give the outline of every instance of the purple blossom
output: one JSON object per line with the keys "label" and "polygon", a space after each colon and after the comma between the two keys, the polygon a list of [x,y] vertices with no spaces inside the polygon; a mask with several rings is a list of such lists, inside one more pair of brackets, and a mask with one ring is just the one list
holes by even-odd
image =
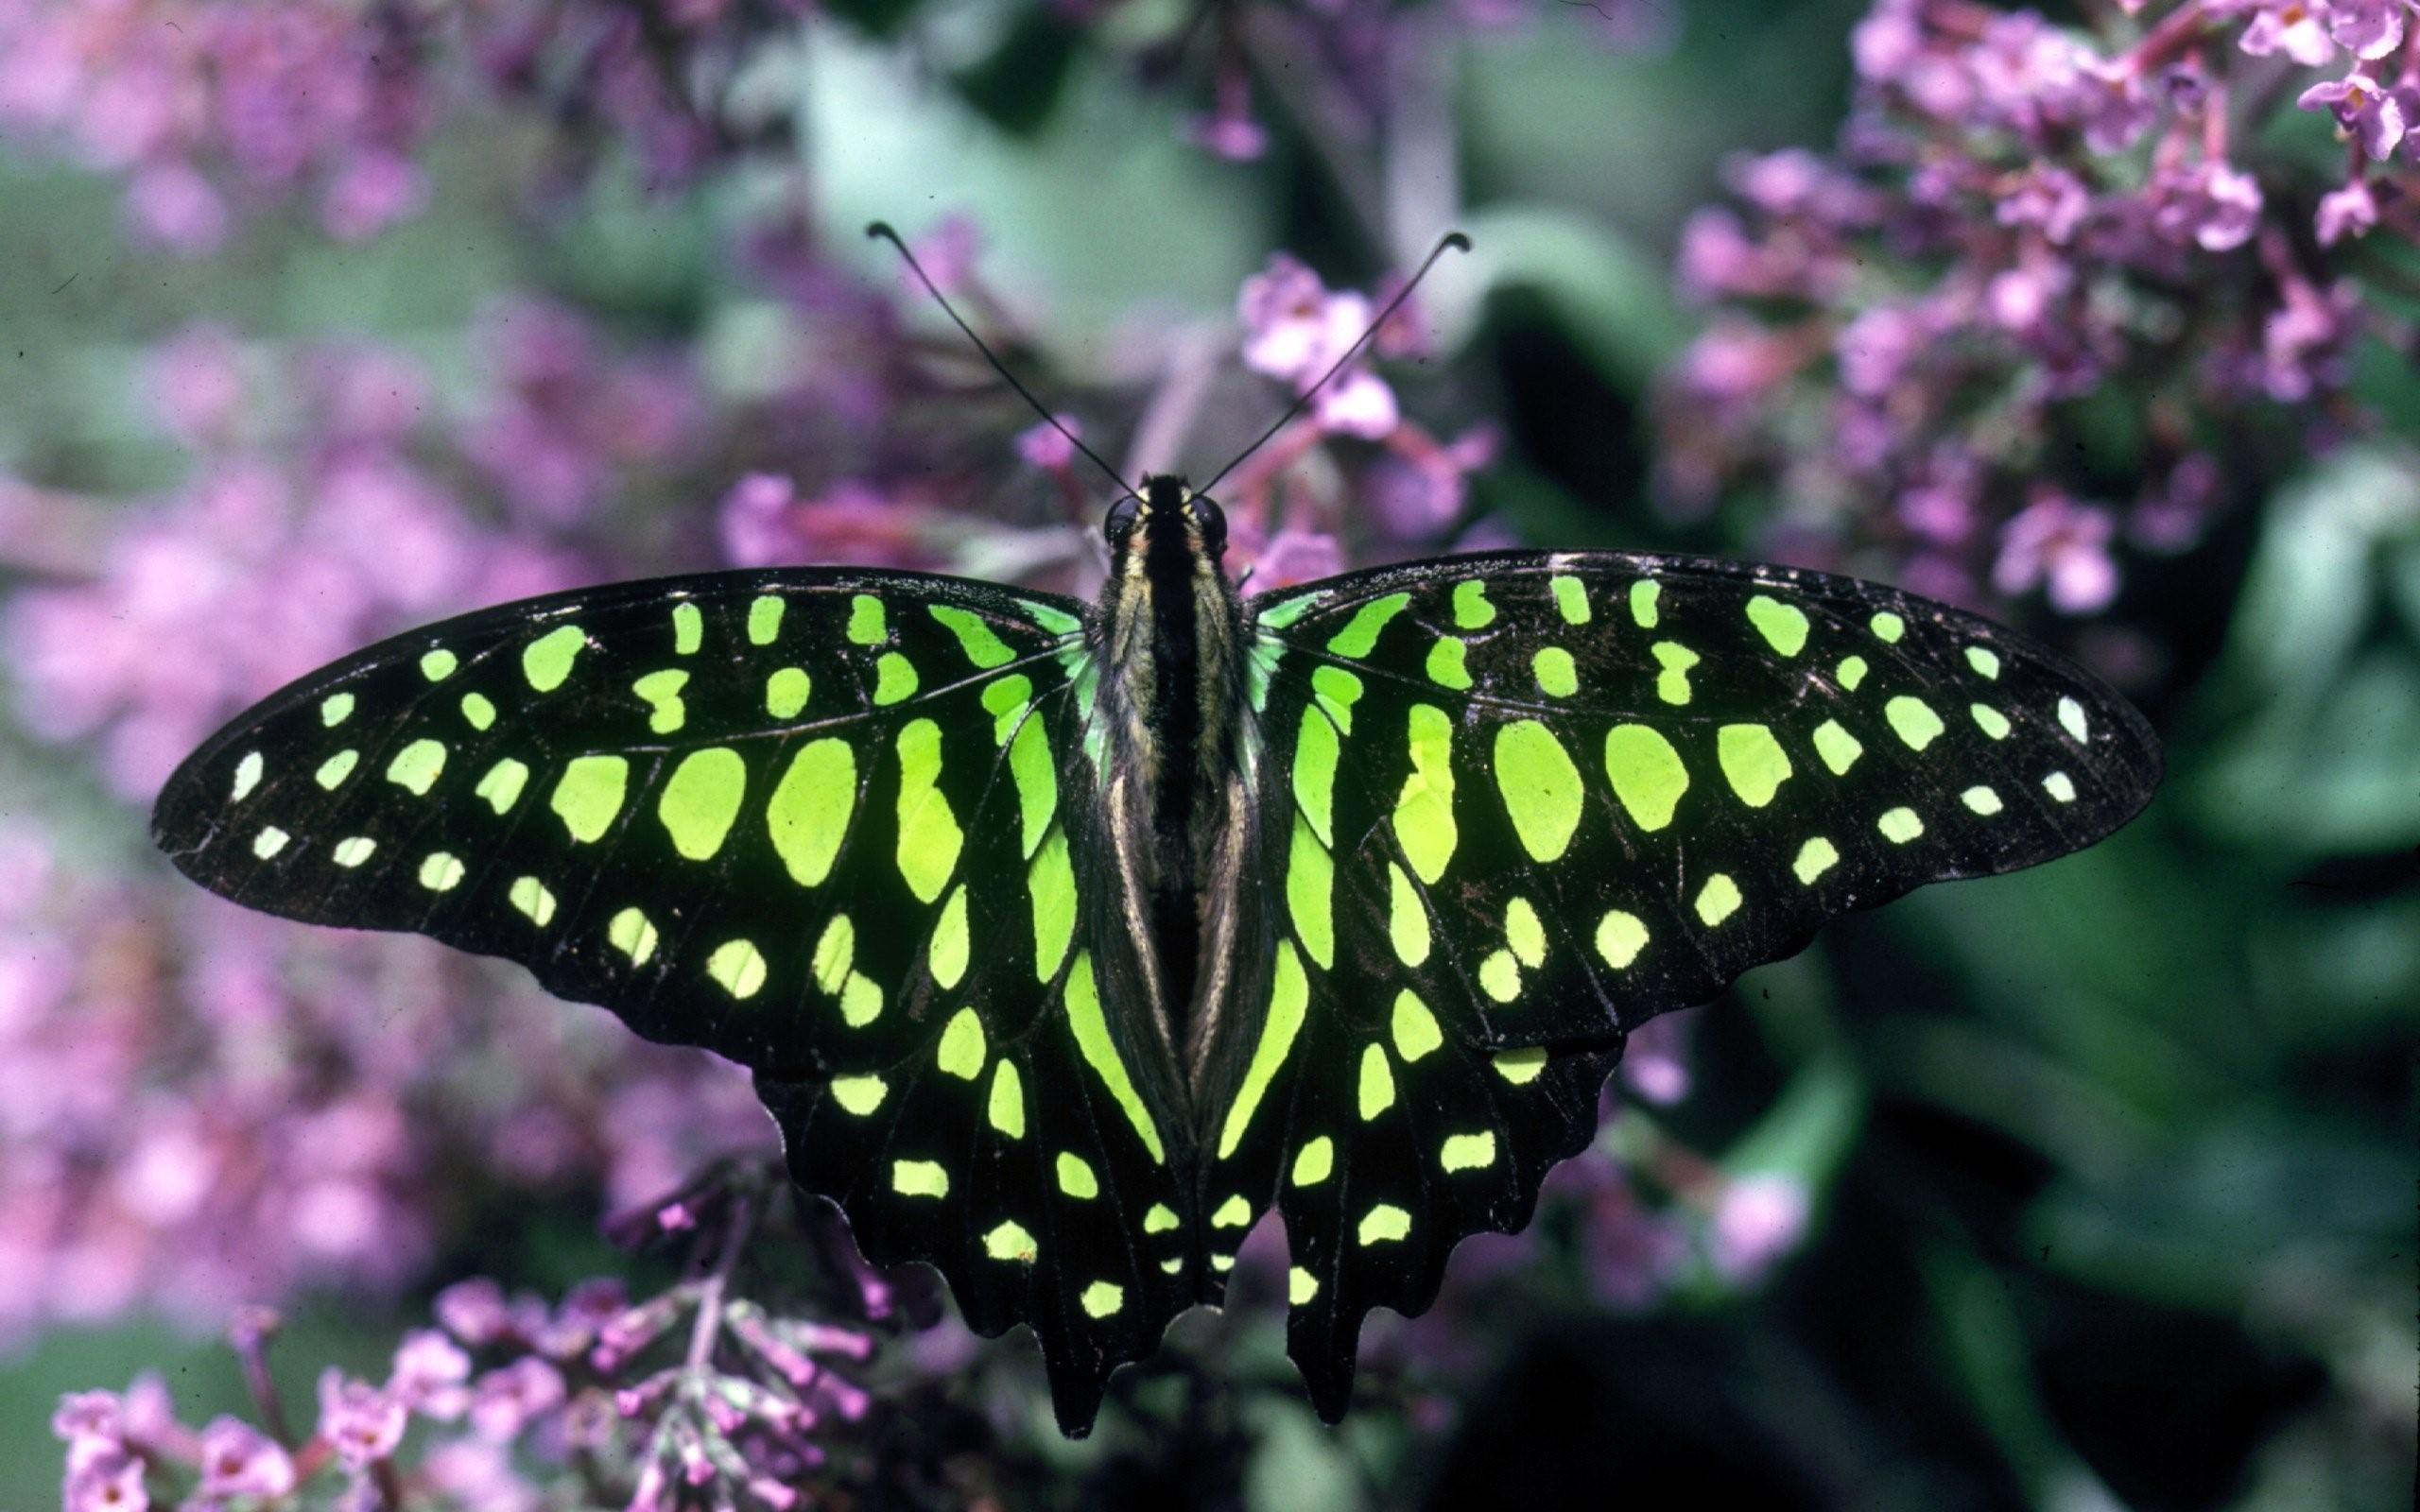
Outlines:
{"label": "purple blossom", "polygon": [[2154,216],[2161,232],[2173,241],[2190,241],[2207,252],[2228,251],[2246,245],[2259,225],[2266,199],[2256,179],[2223,163],[2206,163],[2154,180]]}
{"label": "purple blossom", "polygon": [[1734,1285],[1761,1280],[1781,1256],[1796,1246],[1806,1229],[1811,1203],[1804,1182],[1793,1177],[1771,1173],[1745,1176],[1726,1183],[1709,1223],[1709,1260],[1718,1273]]}
{"label": "purple blossom", "polygon": [[2402,44],[2407,26],[2407,13],[2414,9],[2411,0],[2327,0],[2329,37],[2359,58],[2367,60],[2385,59]]}
{"label": "purple blossom", "polygon": [[2297,103],[2302,110],[2329,109],[2339,125],[2371,160],[2382,162],[2392,155],[2406,134],[2406,125],[2398,100],[2374,79],[2358,73],[2344,78],[2313,85],[2302,93]]}
{"label": "purple blossom", "polygon": [[[2333,249],[2402,214],[2400,198],[2361,181],[2360,166],[2409,143],[2400,94],[2362,75],[2309,90],[2305,104],[2336,110],[2363,146],[2351,175],[2333,190],[2303,165],[2231,154],[2248,98],[2272,111],[2276,94],[2239,87],[2245,51],[2320,62],[2402,24],[2380,9],[2215,0],[2168,7],[2137,34],[2061,28],[2030,11],[1877,0],[1852,39],[1860,92],[1834,155],[1797,151],[1747,161],[1728,176],[1743,208],[1700,213],[1684,236],[1678,281],[1714,310],[1663,388],[1659,477],[1669,508],[1696,516],[1736,486],[1779,492],[1794,502],[1774,546],[1819,564],[1883,566],[1912,587],[1953,599],[2045,588],[2054,609],[2098,613],[2117,600],[2116,513],[2170,519],[2157,494],[2179,438],[2147,438],[2140,492],[2118,511],[2072,503],[2063,459],[2082,453],[2061,404],[2120,384],[2164,417],[2179,404],[2281,405],[2317,436],[2340,432],[2349,344],[2373,328],[2330,275],[2301,266],[2275,207],[2317,200],[2320,245]],[[2241,32],[2244,49],[2200,46]]]}
{"label": "purple blossom", "polygon": [[400,1445],[408,1423],[408,1409],[392,1396],[331,1366],[320,1375],[318,1390],[320,1408],[318,1438],[329,1445],[341,1463],[358,1471],[390,1456]]}
{"label": "purple blossom", "polygon": [[2315,215],[2315,232],[2323,247],[2332,247],[2340,241],[2361,237],[2377,227],[2380,214],[2375,194],[2369,182],[2356,179],[2322,197]]}
{"label": "purple blossom", "polygon": [[2009,521],[2001,531],[1999,555],[1992,576],[1996,591],[2014,596],[2046,585],[2050,604],[2063,613],[2077,615],[2098,612],[2115,597],[2118,576],[2108,553],[2115,524],[2107,510],[2077,502],[2055,490],[2042,490],[2031,505]]}
{"label": "purple blossom", "polygon": [[152,1504],[145,1485],[145,1466],[139,1458],[115,1451],[70,1468],[62,1490],[63,1512],[147,1512]]}
{"label": "purple blossom", "polygon": [[450,1421],[461,1416],[471,1400],[466,1385],[472,1367],[470,1357],[443,1333],[434,1330],[418,1330],[406,1334],[396,1351],[387,1391],[410,1411],[435,1419]]}
{"label": "purple blossom", "polygon": [[296,1466],[285,1451],[261,1431],[234,1418],[219,1417],[200,1431],[199,1482],[196,1489],[202,1496],[276,1498],[288,1494],[297,1485]]}
{"label": "purple blossom", "polygon": [[531,1419],[560,1408],[567,1395],[561,1372],[549,1361],[534,1356],[526,1356],[481,1375],[475,1383],[469,1412],[469,1422],[482,1436],[500,1442],[518,1436]]}
{"label": "purple blossom", "polygon": [[2281,54],[2307,67],[2322,66],[2335,57],[2336,45],[2327,31],[2328,0],[2254,0],[2251,19],[2238,43],[2248,54],[2264,57]]}

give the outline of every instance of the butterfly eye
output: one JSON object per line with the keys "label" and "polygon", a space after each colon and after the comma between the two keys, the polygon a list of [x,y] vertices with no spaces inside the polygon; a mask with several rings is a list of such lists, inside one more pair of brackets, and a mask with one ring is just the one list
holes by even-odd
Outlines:
{"label": "butterfly eye", "polygon": [[1139,521],[1141,503],[1132,496],[1118,500],[1109,511],[1104,526],[1105,535],[1112,544],[1121,544],[1131,536]]}
{"label": "butterfly eye", "polygon": [[1205,547],[1214,553],[1223,551],[1227,539],[1227,526],[1223,510],[1214,500],[1197,495],[1191,501]]}

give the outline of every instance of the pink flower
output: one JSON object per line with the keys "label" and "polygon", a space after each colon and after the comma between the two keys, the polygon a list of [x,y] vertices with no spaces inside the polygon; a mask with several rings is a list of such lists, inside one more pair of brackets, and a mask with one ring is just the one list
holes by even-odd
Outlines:
{"label": "pink flower", "polygon": [[2315,231],[2322,247],[2331,247],[2342,240],[2358,238],[2368,233],[2378,223],[2379,210],[2374,192],[2367,181],[2356,178],[2322,198],[2315,213]]}
{"label": "pink flower", "polygon": [[155,164],[136,175],[129,187],[126,205],[128,218],[142,238],[182,256],[199,257],[217,250],[229,233],[231,218],[222,197],[205,177],[182,163]]}
{"label": "pink flower", "polygon": [[2363,152],[2374,161],[2385,161],[2404,138],[2407,127],[2398,100],[2373,79],[2358,73],[2342,79],[2324,82],[2307,89],[2296,101],[2303,110],[2330,109],[2342,129],[2360,144]]}
{"label": "pink flower", "polygon": [[63,1395],[50,1423],[54,1435],[67,1442],[71,1458],[80,1453],[88,1457],[101,1452],[123,1449],[127,1440],[123,1400],[116,1392],[88,1391]]}
{"label": "pink flower", "polygon": [[406,1335],[395,1354],[387,1392],[411,1411],[442,1421],[458,1418],[469,1403],[470,1394],[464,1385],[472,1369],[470,1357],[441,1331],[420,1329]]}
{"label": "pink flower", "polygon": [[1994,587],[2011,597],[2046,583],[2051,605],[2065,614],[2088,614],[2106,607],[2116,595],[2118,573],[2107,551],[2115,525],[2107,510],[2076,503],[2064,494],[2047,488],[2039,490],[2034,501],[2002,526],[1999,556],[1993,572]]}
{"label": "pink flower", "polygon": [[1796,1177],[1779,1174],[1754,1174],[1729,1181],[1718,1202],[1710,1226],[1710,1260],[1718,1273],[1734,1283],[1752,1281],[1761,1277],[1778,1258],[1796,1246],[1805,1231],[1810,1206],[1806,1185]]}
{"label": "pink flower", "polygon": [[2290,290],[2283,306],[2270,314],[2263,325],[2260,369],[2262,387],[2273,400],[2295,403],[2341,387],[2346,380],[2348,354],[2362,304],[2359,290],[2347,281],[2323,290],[2302,287]]}
{"label": "pink flower", "polygon": [[1252,592],[1261,592],[1336,575],[1346,568],[1340,543],[1332,535],[1288,528],[1272,535],[1253,558]]}
{"label": "pink flower", "polygon": [[331,1366],[322,1373],[319,1384],[320,1416],[318,1433],[344,1465],[359,1470],[391,1455],[401,1442],[409,1419],[403,1402],[365,1382],[346,1377],[339,1368]]}
{"label": "pink flower", "polygon": [[2406,11],[2412,9],[2411,0],[2328,0],[2328,26],[2330,37],[2360,59],[2373,60],[2388,57],[2402,43],[2406,29]]}
{"label": "pink flower", "polygon": [[62,1512],[147,1512],[151,1504],[145,1484],[145,1466],[139,1458],[117,1452],[69,1470],[62,1491]]}
{"label": "pink flower", "polygon": [[1274,253],[1264,270],[1244,280],[1238,298],[1237,317],[1245,331],[1243,357],[1247,366],[1265,374],[1306,385],[1333,363],[1368,326],[1369,310],[1366,300],[1354,292],[1331,296],[1316,273],[1289,254]]}
{"label": "pink flower", "polygon": [[2326,29],[2327,0],[2264,0],[2238,43],[2242,51],[2258,57],[2282,53],[2299,64],[2315,67],[2328,62],[2337,49]]}
{"label": "pink flower", "polygon": [[1261,123],[1246,112],[1221,110],[1213,113],[1188,118],[1184,129],[1186,138],[1222,160],[1234,163],[1254,162],[1267,153],[1268,134]]}
{"label": "pink flower", "polygon": [[2258,184],[2251,176],[2222,162],[2210,162],[2161,176],[2154,183],[2153,214],[2162,234],[2176,242],[2189,241],[2208,251],[2228,251],[2246,244],[2257,229],[2266,200]]}
{"label": "pink flower", "polygon": [[553,1365],[534,1356],[525,1356],[506,1366],[482,1374],[475,1382],[468,1417],[475,1432],[492,1441],[502,1442],[518,1436],[529,1421],[560,1407],[567,1397],[562,1377]]}
{"label": "pink flower", "polygon": [[1063,472],[1071,467],[1078,454],[1069,435],[1081,436],[1081,427],[1074,416],[1059,415],[1057,427],[1047,423],[1037,423],[1017,435],[1015,445],[1019,455],[1028,464],[1044,471]]}
{"label": "pink flower", "polygon": [[232,1418],[218,1417],[203,1429],[200,1437],[200,1480],[197,1490],[204,1496],[274,1498],[288,1494],[296,1487],[296,1468],[285,1451],[254,1427]]}

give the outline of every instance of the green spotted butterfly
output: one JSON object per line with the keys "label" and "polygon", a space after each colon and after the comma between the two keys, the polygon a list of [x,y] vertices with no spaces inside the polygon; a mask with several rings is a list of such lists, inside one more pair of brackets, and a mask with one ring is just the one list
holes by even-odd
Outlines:
{"label": "green spotted butterfly", "polygon": [[1805,944],[1821,921],[1933,881],[2012,870],[2092,844],[2136,813],[2158,782],[2158,751],[2140,716],[2093,678],[1998,626],[1880,586],[1789,569],[1668,557],[1507,551],[1377,569],[1242,599],[1223,573],[1220,510],[1173,479],[1151,478],[1108,516],[1113,572],[1096,605],[940,576],[830,568],[719,573],[559,594],[461,617],[386,642],[302,679],[237,719],[185,762],[158,800],[155,837],[188,877],[243,904],[315,923],[413,932],[524,964],[556,995],[607,1006],[648,1038],[706,1047],[752,1068],[801,1185],[841,1205],[869,1260],[936,1265],[981,1334],[1027,1322],[1039,1337],[1063,1429],[1087,1432],[1114,1367],[1148,1353],[1175,1314],[1219,1300],[1240,1240],[1273,1205],[1291,1246],[1289,1347],[1327,1420],[1345,1410],[1363,1315],[1425,1309],[1460,1238],[1525,1225],[1546,1171],[1584,1145],[1627,1032]]}

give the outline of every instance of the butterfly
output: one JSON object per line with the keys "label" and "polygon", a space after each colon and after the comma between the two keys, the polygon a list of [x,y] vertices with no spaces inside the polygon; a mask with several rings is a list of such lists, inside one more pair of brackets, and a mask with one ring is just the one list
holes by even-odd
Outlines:
{"label": "butterfly", "polygon": [[556,996],[606,1006],[648,1039],[703,1047],[751,1068],[800,1187],[838,1203],[870,1262],[936,1266],[978,1334],[1033,1329],[1064,1433],[1088,1432],[1115,1366],[1147,1355],[1179,1312],[1220,1302],[1242,1238],[1274,1207],[1289,1246],[1288,1346],[1324,1420],[1345,1412],[1364,1315],[1426,1309],[1461,1238],[1525,1227],[1547,1170],[1590,1142],[1601,1090],[1632,1030],[1806,944],[1822,922],[1935,881],[2009,871],[2094,844],[2149,801],[2161,760],[2142,717],[2088,673],[1991,621],[1876,584],[1782,567],[1618,552],[1497,551],[1383,567],[1244,597],[1224,570],[1225,520],[1208,492],[1154,475],[1108,511],[1109,574],[1097,602],[915,572],[807,566],[637,581],[508,604],[403,634],[303,678],[235,719],[182,765],[157,800],[154,837],[184,875],[240,904],[314,924],[413,932],[524,965]]}

